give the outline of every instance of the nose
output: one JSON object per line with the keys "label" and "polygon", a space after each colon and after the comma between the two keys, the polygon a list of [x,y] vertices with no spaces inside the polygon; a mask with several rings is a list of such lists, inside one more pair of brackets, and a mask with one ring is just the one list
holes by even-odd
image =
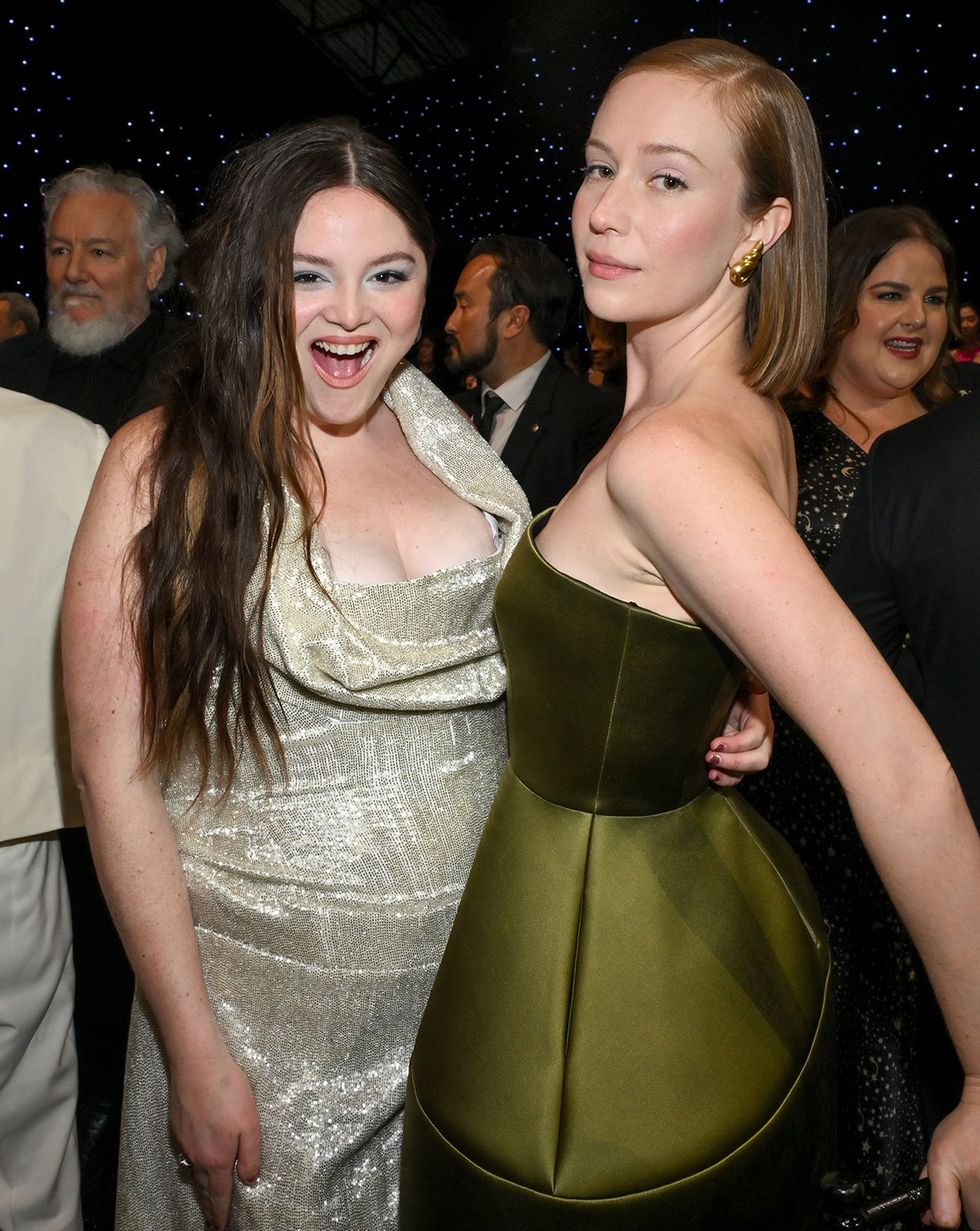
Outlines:
{"label": "nose", "polygon": [[910,331],[923,328],[926,322],[925,309],[922,304],[914,302],[909,302],[903,315],[902,325]]}
{"label": "nose", "polygon": [[87,262],[85,250],[75,246],[68,251],[65,267],[65,279],[72,283],[83,283],[88,281]]}
{"label": "nose", "polygon": [[367,300],[367,292],[360,280],[356,282],[348,282],[337,285],[334,294],[326,307],[324,314],[330,321],[340,326],[347,332],[352,333],[372,319],[373,311]]}
{"label": "nose", "polygon": [[628,220],[628,192],[623,178],[615,176],[607,180],[601,181],[601,188],[592,205],[589,217],[590,230],[597,234],[612,231],[621,233],[625,230]]}
{"label": "nose", "polygon": [[447,319],[444,326],[444,330],[447,335],[454,336],[457,330],[459,308],[457,304]]}

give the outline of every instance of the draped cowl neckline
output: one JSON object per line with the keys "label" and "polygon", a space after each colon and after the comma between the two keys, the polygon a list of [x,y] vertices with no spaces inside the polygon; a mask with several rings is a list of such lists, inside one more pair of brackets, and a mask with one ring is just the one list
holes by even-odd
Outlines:
{"label": "draped cowl neckline", "polygon": [[288,495],[286,523],[276,553],[265,622],[265,652],[275,675],[288,678],[305,692],[365,708],[432,709],[458,704],[463,695],[473,704],[495,700],[504,690],[505,676],[493,619],[493,596],[500,575],[530,518],[526,498],[506,467],[455,406],[434,384],[406,362],[397,368],[383,393],[415,455],[462,500],[493,515],[500,527],[500,541],[493,553],[405,581],[371,584],[335,581],[327,553],[316,535],[311,546],[312,573],[307,562],[300,505]]}

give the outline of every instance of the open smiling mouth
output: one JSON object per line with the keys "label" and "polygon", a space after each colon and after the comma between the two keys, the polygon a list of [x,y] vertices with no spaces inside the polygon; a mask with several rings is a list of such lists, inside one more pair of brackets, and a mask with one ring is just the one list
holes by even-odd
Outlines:
{"label": "open smiling mouth", "polygon": [[363,342],[342,344],[319,341],[313,341],[310,347],[315,367],[322,378],[333,387],[346,388],[357,384],[369,367],[377,348],[377,342],[373,340]]}
{"label": "open smiling mouth", "polygon": [[890,338],[885,340],[885,347],[890,353],[903,358],[913,358],[917,357],[922,347],[922,340],[910,338]]}

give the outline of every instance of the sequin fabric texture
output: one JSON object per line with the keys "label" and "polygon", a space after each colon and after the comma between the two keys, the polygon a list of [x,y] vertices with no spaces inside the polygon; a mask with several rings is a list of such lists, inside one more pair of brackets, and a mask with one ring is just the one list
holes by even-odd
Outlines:
{"label": "sequin fabric texture", "polygon": [[[288,780],[265,781],[251,762],[244,762],[225,806],[211,792],[195,803],[194,770],[169,785],[166,797],[185,870],[209,994],[225,1039],[254,1086],[262,1130],[262,1173],[254,1189],[235,1184],[232,1231],[377,1231],[397,1224],[397,1184],[405,1078],[415,1035],[507,753],[502,699],[505,677],[492,618],[494,586],[528,518],[525,497],[497,457],[438,390],[408,365],[401,366],[385,393],[414,452],[460,496],[496,517],[502,535],[495,554],[407,582],[365,586],[333,583],[327,558],[314,540],[314,579],[305,563],[299,507],[293,504],[275,562],[265,646],[283,708]],[[200,1230],[204,1221],[187,1169],[178,1167],[167,1130],[167,1080],[151,1022],[137,1001],[130,1040],[117,1227],[119,1231]]]}
{"label": "sequin fabric texture", "polygon": [[[776,731],[774,758],[768,770],[743,782],[742,792],[796,850],[816,890],[827,925],[833,960],[838,1050],[839,1149],[844,1166],[862,1176],[868,1192],[876,1195],[913,1182],[925,1157],[925,1140],[915,1076],[920,967],[913,946],[886,893],[861,842],[842,789],[826,761],[805,734],[774,704]],[[799,478],[797,528],[817,562],[824,567],[839,544],[843,526],[868,456],[827,418],[814,410],[792,414]]]}

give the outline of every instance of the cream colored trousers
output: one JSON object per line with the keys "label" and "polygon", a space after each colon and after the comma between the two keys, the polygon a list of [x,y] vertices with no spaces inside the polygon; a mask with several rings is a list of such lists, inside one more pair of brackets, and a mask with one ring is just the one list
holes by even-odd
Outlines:
{"label": "cream colored trousers", "polygon": [[0,1228],[4,1231],[81,1231],[78,1158],[75,1125],[77,1070],[72,1020],[74,981],[69,905],[57,835],[0,843]]}

